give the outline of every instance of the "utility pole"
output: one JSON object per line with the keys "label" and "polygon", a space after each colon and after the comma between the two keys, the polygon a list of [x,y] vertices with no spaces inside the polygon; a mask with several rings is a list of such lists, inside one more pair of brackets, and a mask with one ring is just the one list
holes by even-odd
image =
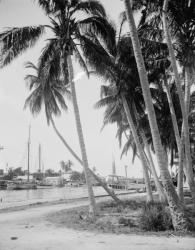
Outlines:
{"label": "utility pole", "polygon": [[27,181],[29,182],[30,168],[30,137],[31,127],[29,124],[29,131],[28,146],[28,153],[27,166],[27,170],[28,168],[27,173]]}

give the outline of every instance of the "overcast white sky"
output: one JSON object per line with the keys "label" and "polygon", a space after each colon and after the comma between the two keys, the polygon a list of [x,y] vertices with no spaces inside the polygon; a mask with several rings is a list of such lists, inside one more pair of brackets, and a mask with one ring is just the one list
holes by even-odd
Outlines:
{"label": "overcast white sky", "polygon": [[[25,99],[28,95],[28,91],[25,86],[24,79],[25,75],[30,72],[24,68],[25,61],[31,61],[36,64],[37,59],[47,36],[47,34],[34,48],[29,50],[5,68],[0,71],[0,146],[4,146],[4,150],[0,151],[0,168],[6,168],[6,163],[10,167],[17,167],[22,166],[23,170],[27,168],[27,149],[28,127],[31,122],[31,171],[38,169],[38,144],[42,143],[43,159],[45,169],[51,168],[55,170],[59,170],[59,162],[62,160],[66,161],[70,159],[74,164],[74,169],[82,170],[79,165],[64,147],[54,132],[52,128],[47,126],[44,113],[35,118],[33,118],[28,110],[23,110],[24,103]],[[99,173],[105,175],[111,174],[112,168],[112,156],[114,156],[116,163],[116,172],[120,175],[125,175],[124,165],[128,165],[128,176],[142,176],[141,166],[139,160],[136,160],[134,165],[132,165],[131,158],[131,153],[120,161],[120,155],[121,151],[118,147],[118,143],[115,138],[116,128],[112,125],[107,126],[102,132],[100,132],[103,116],[103,110],[97,110],[93,107],[95,102],[99,100],[99,90],[102,83],[100,79],[92,78],[88,80],[86,76],[82,76],[76,83],[76,88],[80,110],[86,147],[90,166],[95,166]],[[49,20],[44,15],[41,9],[31,0],[2,0],[0,6],[0,29],[7,27],[46,24]],[[80,156],[80,151],[78,143],[78,139],[73,115],[72,104],[68,102],[69,111],[60,117],[55,119],[56,125],[72,147]],[[110,18],[117,22],[119,14],[123,9],[123,2],[119,0],[101,0]],[[79,73],[79,69],[77,66],[75,74]]]}

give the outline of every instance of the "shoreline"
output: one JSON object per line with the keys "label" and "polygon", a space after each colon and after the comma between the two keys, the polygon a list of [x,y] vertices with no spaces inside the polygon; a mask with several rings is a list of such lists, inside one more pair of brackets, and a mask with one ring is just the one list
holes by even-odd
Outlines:
{"label": "shoreline", "polygon": [[[21,204],[5,207],[1,208],[1,205],[0,208],[0,214],[5,213],[7,213],[17,211],[25,210],[30,208],[34,208],[48,206],[63,204],[70,204],[75,202],[84,201],[88,199],[88,196],[81,196],[83,197],[68,199],[62,199],[54,200],[50,201],[50,200],[45,201],[40,201],[30,202],[26,204]],[[133,192],[124,192],[124,191],[120,193],[116,193],[117,196],[125,196],[125,195],[129,196],[133,198],[135,196],[144,196],[145,192],[141,193]],[[113,199],[107,194],[103,194],[101,195],[96,195],[95,198],[98,199],[104,198]]]}

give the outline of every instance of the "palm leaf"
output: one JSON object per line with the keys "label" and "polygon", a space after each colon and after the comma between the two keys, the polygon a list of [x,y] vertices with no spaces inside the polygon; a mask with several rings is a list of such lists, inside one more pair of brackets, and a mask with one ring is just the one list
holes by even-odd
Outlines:
{"label": "palm leaf", "polygon": [[74,55],[76,59],[81,67],[85,72],[88,77],[89,77],[89,74],[88,67],[82,55],[81,54],[81,53],[75,44],[74,49]]}
{"label": "palm leaf", "polygon": [[101,108],[107,106],[109,104],[111,104],[114,103],[112,104],[116,103],[116,97],[114,96],[108,96],[104,98],[103,98],[97,102],[95,103],[94,107],[98,109],[99,108]]}
{"label": "palm leaf", "polygon": [[115,37],[116,33],[115,29],[111,23],[109,22],[104,18],[97,16],[92,16],[88,18],[83,19],[85,20],[78,21],[78,26],[81,31],[81,33],[87,33],[95,35],[105,43],[107,47],[112,53],[113,55],[113,48],[115,48]]}
{"label": "palm leaf", "polygon": [[64,0],[36,0],[41,8],[42,7],[43,11],[44,10],[46,15],[48,15],[56,13],[57,11],[64,10],[66,7],[68,3],[68,1]]}
{"label": "palm leaf", "polygon": [[41,91],[40,87],[39,87],[32,91],[32,92],[26,100],[24,106],[24,108],[25,110],[28,106],[30,110],[33,115],[36,115],[40,113],[43,100],[41,95]]}
{"label": "palm leaf", "polygon": [[44,29],[44,26],[39,25],[41,26],[33,27],[14,28],[10,28],[0,34],[0,42],[1,46],[0,55],[1,67],[3,67],[10,63],[10,62],[22,53],[27,49],[34,46],[35,45],[37,41],[43,33]]}
{"label": "palm leaf", "polygon": [[[89,0],[91,1],[76,1],[78,2],[75,8],[71,11],[71,15],[78,11],[86,12],[87,14],[100,16],[102,17],[106,17],[106,15],[105,11],[103,7],[99,2],[94,0]],[[72,5],[75,6],[75,5],[76,4]]]}
{"label": "palm leaf", "polygon": [[56,39],[51,39],[53,40],[49,40],[49,41],[42,51],[40,56],[38,60],[38,66],[39,70],[38,75],[43,74],[44,76],[45,81],[53,81],[59,78],[61,74],[61,54],[60,50],[58,46],[58,43]]}

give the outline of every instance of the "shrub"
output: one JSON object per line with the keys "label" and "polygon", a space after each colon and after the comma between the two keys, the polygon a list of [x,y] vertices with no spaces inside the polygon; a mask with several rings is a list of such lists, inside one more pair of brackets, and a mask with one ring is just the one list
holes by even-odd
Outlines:
{"label": "shrub", "polygon": [[159,231],[172,230],[173,228],[173,226],[170,213],[168,208],[164,205],[160,203],[149,203],[144,205],[141,211],[141,214],[139,222],[139,227],[144,230],[149,231]]}

